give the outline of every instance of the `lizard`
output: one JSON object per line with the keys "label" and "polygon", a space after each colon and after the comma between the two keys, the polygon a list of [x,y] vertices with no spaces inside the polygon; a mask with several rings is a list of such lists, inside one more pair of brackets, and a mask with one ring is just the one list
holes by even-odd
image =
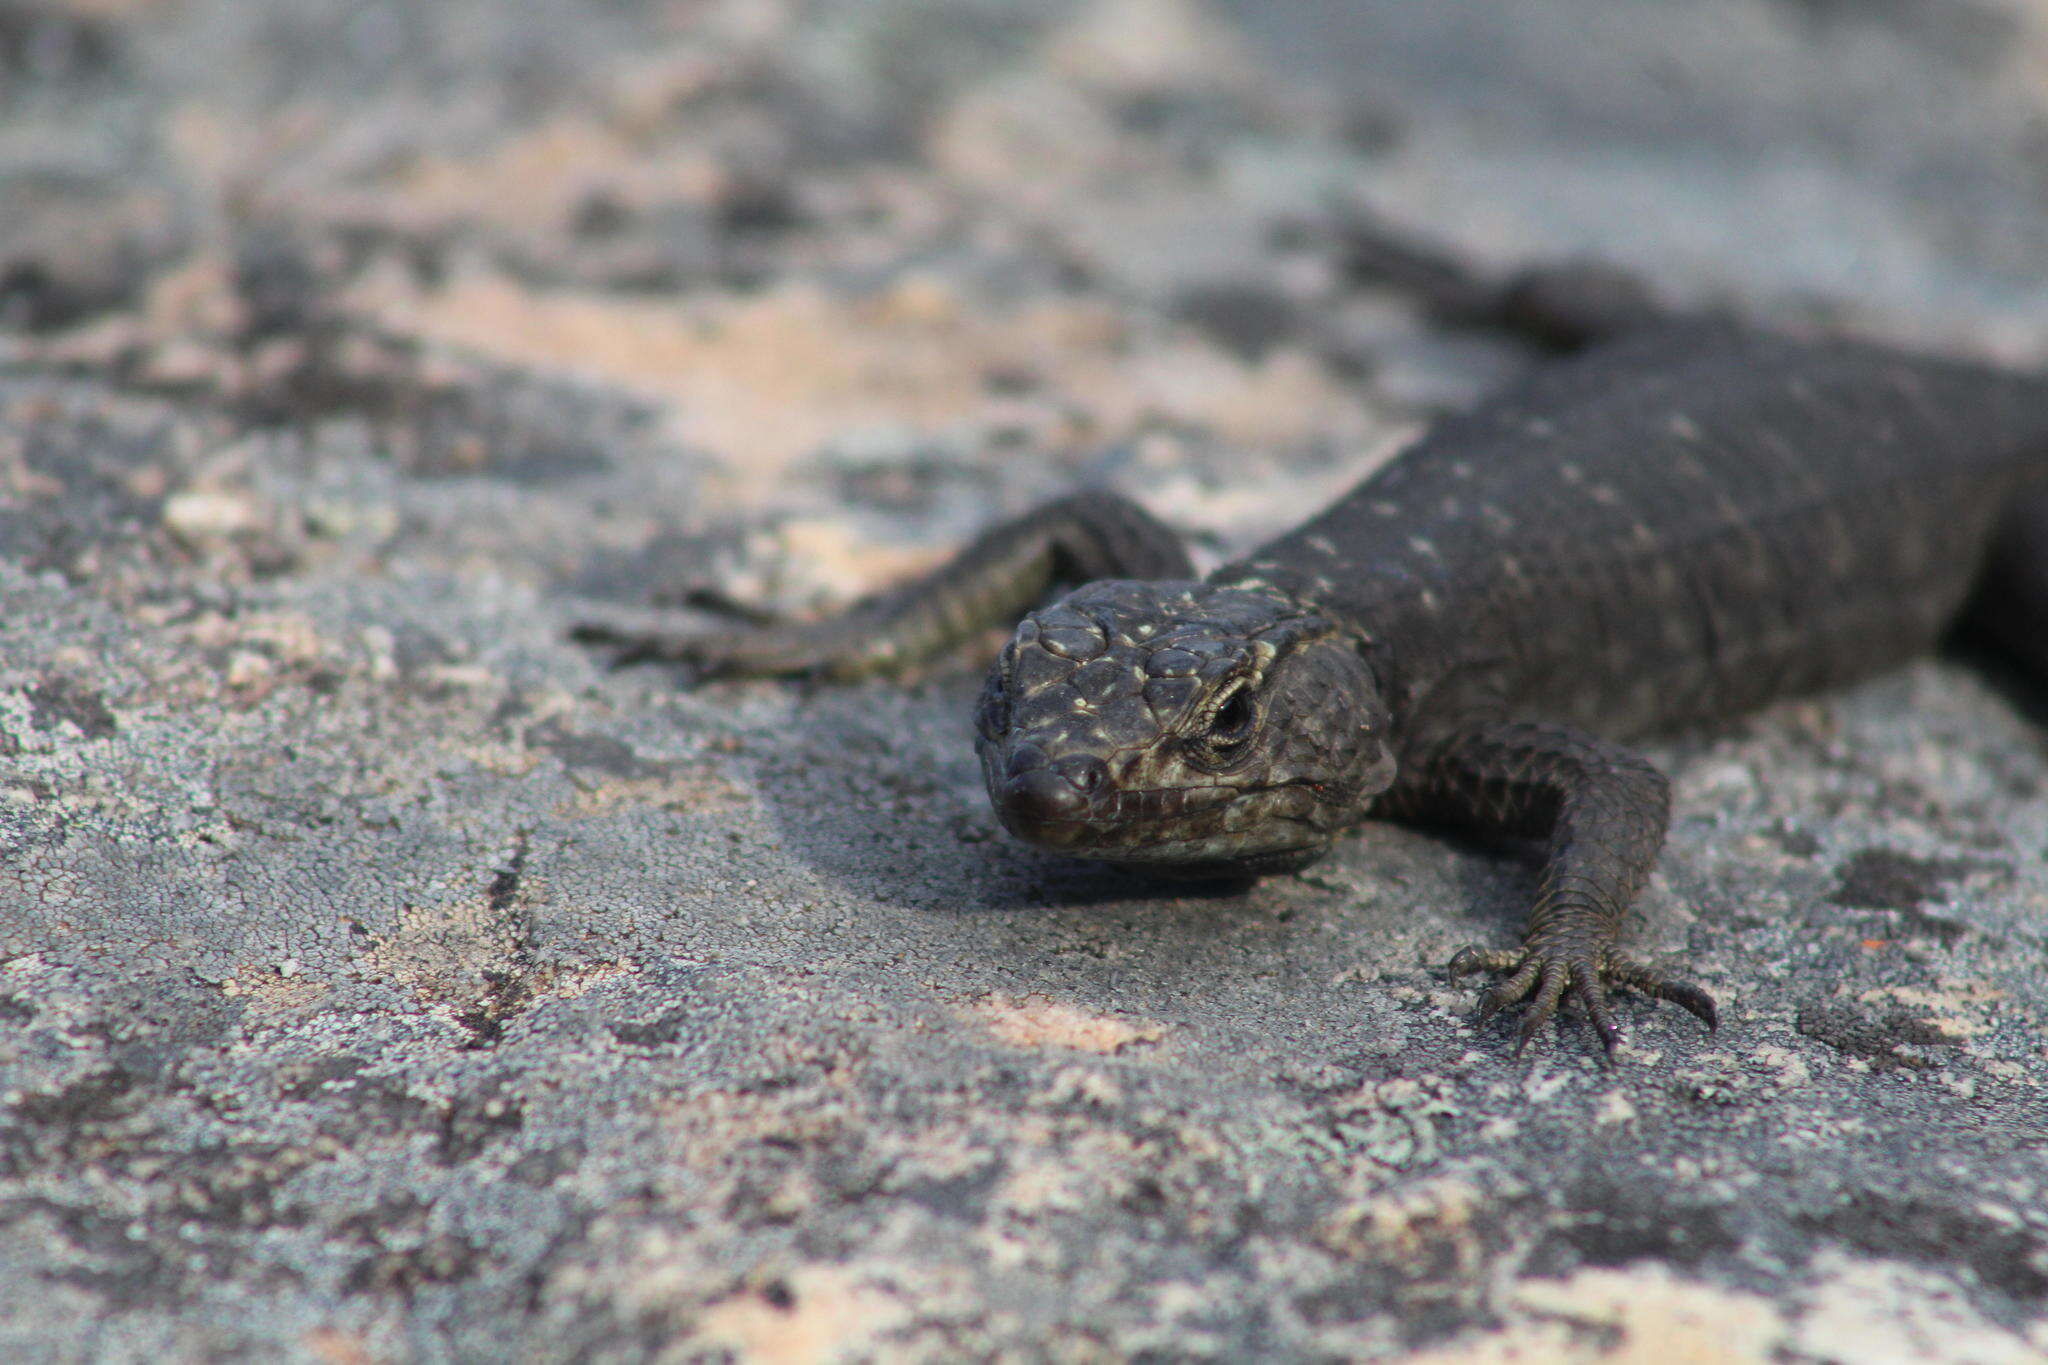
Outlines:
{"label": "lizard", "polygon": [[1849,682],[1926,652],[1958,622],[1984,627],[2048,675],[2048,377],[1844,340],[1802,340],[1722,322],[1663,325],[1596,344],[1428,431],[1301,527],[1198,578],[1180,537],[1132,500],[1105,488],[1079,492],[989,529],[939,570],[825,620],[698,635],[582,627],[583,638],[618,648],[618,661],[682,660],[704,675],[897,675],[1023,615],[994,663],[975,709],[976,751],[999,822],[1020,839],[1058,853],[1182,874],[1260,874],[1301,868],[1366,817],[1451,825],[1540,847],[1540,866],[1519,946],[1460,950],[1450,972],[1490,974],[1479,1021],[1520,1005],[1518,1053],[1571,999],[1612,1056],[1619,1037],[1610,987],[1679,1005],[1713,1029],[1718,1005],[1704,988],[1622,951],[1623,924],[1657,864],[1670,816],[1669,780],[1629,742]]}

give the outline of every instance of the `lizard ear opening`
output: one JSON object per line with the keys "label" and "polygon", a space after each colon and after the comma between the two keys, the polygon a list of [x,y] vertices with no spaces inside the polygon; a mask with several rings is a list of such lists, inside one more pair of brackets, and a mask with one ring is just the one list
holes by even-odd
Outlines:
{"label": "lizard ear opening", "polygon": [[1009,729],[1011,709],[1009,691],[1015,648],[1014,643],[1005,648],[992,668],[978,699],[975,714],[975,727],[980,740],[989,743],[997,742]]}

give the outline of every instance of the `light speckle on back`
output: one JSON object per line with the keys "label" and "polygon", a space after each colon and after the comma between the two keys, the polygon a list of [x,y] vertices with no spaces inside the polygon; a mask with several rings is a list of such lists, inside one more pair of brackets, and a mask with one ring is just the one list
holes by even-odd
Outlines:
{"label": "light speckle on back", "polygon": [[[1925,647],[1922,626],[1875,627],[1886,613],[1918,623],[1959,609],[1978,550],[1945,564],[1935,546],[1983,544],[2008,471],[2027,465],[2048,477],[2048,386],[1981,369],[1905,360],[1871,350],[1715,333],[1630,342],[1547,372],[1470,416],[1445,420],[1337,505],[1263,554],[1261,577],[1370,625],[1402,667],[1454,673],[1480,658],[1519,712],[1598,724],[1605,705],[1642,719],[1629,691],[1583,685],[1611,640],[1635,640],[1630,669],[1663,680],[1667,722],[1747,706],[1779,691],[1853,677],[1902,648]],[[1327,572],[1332,557],[1352,572]]]}

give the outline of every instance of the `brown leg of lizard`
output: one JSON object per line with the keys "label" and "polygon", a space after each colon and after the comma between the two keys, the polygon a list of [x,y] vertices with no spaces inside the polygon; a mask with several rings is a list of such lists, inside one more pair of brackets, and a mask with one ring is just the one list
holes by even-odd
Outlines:
{"label": "brown leg of lizard", "polygon": [[1668,823],[1668,785],[1660,772],[1627,750],[1564,727],[1501,723],[1460,736],[1428,750],[1394,801],[1422,814],[1454,820],[1496,833],[1547,839],[1545,862],[1520,949],[1512,951],[1463,950],[1450,963],[1453,973],[1482,970],[1506,973],[1506,978],[1482,994],[1482,1019],[1527,1000],[1518,1049],[1540,1030],[1567,996],[1579,1000],[1610,1053],[1618,1036],[1604,988],[1610,982],[1679,1004],[1713,1027],[1715,1006],[1706,992],[1621,956],[1615,948],[1629,907],[1653,871]]}
{"label": "brown leg of lizard", "polygon": [[902,672],[940,656],[983,631],[1015,620],[1056,586],[1109,578],[1187,578],[1193,572],[1179,536],[1132,501],[1105,490],[1090,490],[1061,499],[987,530],[940,569],[820,621],[695,634],[625,632],[599,623],[580,625],[573,632],[577,639],[616,650],[616,664],[666,659],[690,664],[700,676],[772,676],[817,675],[840,679]]}

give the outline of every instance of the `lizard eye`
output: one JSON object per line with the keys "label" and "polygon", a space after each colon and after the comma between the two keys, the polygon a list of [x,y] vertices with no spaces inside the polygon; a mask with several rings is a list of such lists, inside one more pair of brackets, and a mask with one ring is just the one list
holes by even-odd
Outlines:
{"label": "lizard eye", "polygon": [[1248,684],[1238,683],[1212,714],[1207,737],[1212,744],[1227,746],[1239,742],[1248,737],[1255,718],[1255,708],[1252,697],[1252,690]]}

